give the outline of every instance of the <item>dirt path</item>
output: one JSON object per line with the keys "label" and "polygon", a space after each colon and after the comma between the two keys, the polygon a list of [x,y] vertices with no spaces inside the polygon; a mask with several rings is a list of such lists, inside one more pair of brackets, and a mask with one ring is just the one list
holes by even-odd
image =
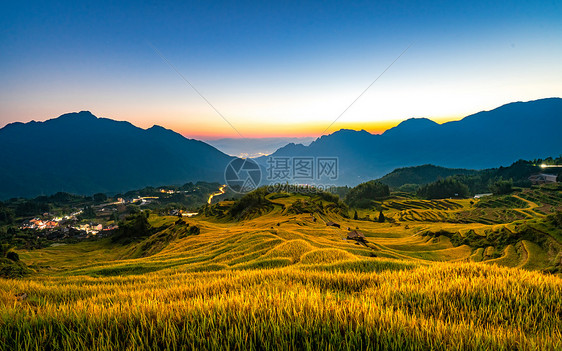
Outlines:
{"label": "dirt path", "polygon": [[[533,210],[541,206],[531,201],[521,197],[517,195],[511,195],[514,197],[518,199],[523,201],[528,204],[529,208],[527,208],[537,215],[540,216],[544,216],[544,215]],[[520,209],[514,209],[517,211],[527,216],[528,217],[533,217],[531,216]]]}

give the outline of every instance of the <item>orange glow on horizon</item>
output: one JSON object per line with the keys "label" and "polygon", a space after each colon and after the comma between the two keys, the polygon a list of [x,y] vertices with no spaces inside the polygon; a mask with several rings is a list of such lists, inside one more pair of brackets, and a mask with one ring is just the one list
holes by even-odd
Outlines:
{"label": "orange glow on horizon", "polygon": [[[325,135],[331,134],[341,129],[364,130],[372,134],[381,134],[387,130],[400,124],[403,120],[391,120],[389,121],[379,121],[365,122],[361,121],[347,122],[337,122],[332,126],[323,134],[322,133],[327,126],[316,122],[310,123],[275,125],[264,124],[246,125],[235,126],[245,138],[264,138],[287,137],[318,137]],[[209,126],[201,124],[197,125],[192,125],[188,129],[183,125],[179,125],[175,128],[171,126],[167,127],[188,138],[202,140],[212,140],[224,138],[241,138],[226,122],[224,126],[209,128]],[[441,118],[429,118],[439,124],[461,119],[461,117],[445,117]]]}
{"label": "orange glow on horizon", "polygon": [[[365,130],[373,134],[381,134],[385,131],[396,126],[401,123],[402,119],[378,121],[346,121],[341,119],[324,132],[332,121],[314,121],[298,123],[283,123],[275,124],[270,121],[261,120],[255,123],[246,122],[240,123],[234,120],[230,121],[245,138],[305,137],[312,137],[317,138],[323,135],[331,134],[341,129]],[[116,113],[112,114],[105,111],[92,111],[92,113],[98,117],[110,118],[119,121],[127,121],[140,128],[147,129],[155,125],[170,129],[190,139],[205,140],[214,140],[224,138],[241,138],[238,134],[225,122],[218,117],[203,115],[197,118],[192,116],[186,117],[179,115],[164,116],[154,117],[154,113]],[[462,116],[428,118],[440,124],[451,121],[460,120]],[[47,120],[35,118],[37,122]],[[20,119],[27,122],[30,118]],[[53,112],[54,117],[60,115]]]}

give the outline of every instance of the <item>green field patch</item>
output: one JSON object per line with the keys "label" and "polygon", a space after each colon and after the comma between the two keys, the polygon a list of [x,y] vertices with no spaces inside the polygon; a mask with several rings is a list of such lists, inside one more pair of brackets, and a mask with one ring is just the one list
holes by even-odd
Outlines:
{"label": "green field patch", "polygon": [[479,262],[483,260],[483,256],[484,250],[483,248],[477,248],[470,257],[470,260],[474,262]]}
{"label": "green field patch", "polygon": [[461,245],[463,246],[459,246],[446,249],[427,251],[414,251],[408,252],[404,251],[400,252],[403,256],[419,259],[431,261],[457,261],[469,258],[472,251],[470,247],[465,245]]}
{"label": "green field patch", "polygon": [[480,199],[479,201],[475,203],[474,207],[479,208],[528,208],[528,203],[516,197],[509,195],[505,195],[503,196],[491,196]]}
{"label": "green field patch", "polygon": [[134,265],[125,265],[103,268],[95,270],[88,270],[87,274],[94,277],[108,277],[115,276],[138,275],[154,272],[168,267],[153,265],[148,265],[136,264]]}
{"label": "green field patch", "polygon": [[492,263],[508,267],[514,267],[518,266],[521,262],[521,258],[519,254],[518,254],[514,245],[508,245],[503,251],[502,255],[498,258],[484,261],[486,263]]}
{"label": "green field patch", "polygon": [[526,240],[522,240],[522,245],[527,254],[527,260],[519,267],[528,270],[539,270],[547,268],[550,264],[548,257],[546,253],[541,247],[534,243]]}
{"label": "green field patch", "polygon": [[291,265],[294,262],[289,258],[274,258],[272,259],[261,259],[249,262],[236,265],[231,267],[231,269],[236,270],[261,269],[269,269],[283,267]]}

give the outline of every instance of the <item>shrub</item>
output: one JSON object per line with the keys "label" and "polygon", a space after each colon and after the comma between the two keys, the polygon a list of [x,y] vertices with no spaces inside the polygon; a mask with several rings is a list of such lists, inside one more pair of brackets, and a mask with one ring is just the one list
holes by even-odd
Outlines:
{"label": "shrub", "polygon": [[562,228],[562,213],[561,211],[557,211],[557,212],[548,216],[548,218],[556,227],[561,228]]}
{"label": "shrub", "polygon": [[145,213],[142,212],[135,215],[129,216],[127,219],[127,221],[119,223],[119,227],[116,231],[112,239],[115,242],[120,241],[125,242],[130,242],[135,240],[141,238],[151,235],[153,232],[152,227],[149,223],[147,217]]}
{"label": "shrub", "polygon": [[500,178],[494,181],[495,182],[490,182],[489,188],[494,194],[495,195],[501,195],[508,194],[512,192],[512,188],[513,182],[511,179],[507,180],[504,180],[504,179],[500,177]]}
{"label": "shrub", "polygon": [[196,226],[191,226],[188,231],[189,234],[192,235],[196,235],[200,234],[200,228]]}
{"label": "shrub", "polygon": [[233,204],[229,212],[232,217],[237,219],[241,219],[246,217],[256,212],[259,212],[263,210],[267,210],[272,208],[273,204],[268,200],[264,197],[268,194],[266,189],[262,187],[257,189],[256,190],[245,195]]}
{"label": "shrub", "polygon": [[10,224],[13,223],[14,219],[14,215],[15,215],[14,211],[10,208],[6,207],[3,207],[0,203],[0,223]]}
{"label": "shrub", "polygon": [[32,272],[26,265],[21,262],[15,262],[11,260],[4,258],[0,258],[0,277],[7,278],[18,278],[26,276]]}
{"label": "shrub", "polygon": [[19,256],[16,252],[12,251],[10,251],[6,254],[6,258],[15,262],[18,262],[19,260]]}

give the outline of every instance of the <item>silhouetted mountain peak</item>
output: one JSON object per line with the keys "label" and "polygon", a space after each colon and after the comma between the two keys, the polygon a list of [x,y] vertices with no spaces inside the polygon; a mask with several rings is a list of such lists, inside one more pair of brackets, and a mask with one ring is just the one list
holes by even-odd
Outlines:
{"label": "silhouetted mountain peak", "polygon": [[148,132],[156,134],[164,135],[172,133],[179,136],[179,134],[175,132],[174,131],[158,125],[153,125],[153,126],[145,130]]}
{"label": "silhouetted mountain peak", "polygon": [[327,142],[332,143],[347,143],[348,141],[360,139],[368,139],[374,136],[374,135],[364,130],[357,131],[350,129],[341,129],[331,134],[324,135],[314,141],[310,145],[312,148],[313,146]]}
{"label": "silhouetted mountain peak", "polygon": [[58,120],[65,120],[69,119],[78,120],[97,120],[98,118],[89,111],[81,111],[79,112],[75,112],[64,114],[55,119]]}
{"label": "silhouetted mountain peak", "polygon": [[29,127],[34,128],[40,128],[44,125],[53,125],[68,124],[70,121],[74,126],[77,122],[81,122],[92,121],[99,119],[88,111],[81,111],[79,112],[75,112],[64,114],[56,118],[49,119],[45,121],[38,121],[32,120],[26,123],[20,122],[9,123],[4,127],[0,129],[0,131],[4,132],[8,130],[22,130]]}
{"label": "silhouetted mountain peak", "polygon": [[25,124],[22,122],[12,122],[14,123],[9,123],[2,128],[0,128],[0,131],[3,132],[8,130],[9,129],[16,128],[21,126]]}
{"label": "silhouetted mountain peak", "polygon": [[363,134],[367,134],[371,135],[372,134],[368,132],[363,129],[359,131],[358,131],[351,129],[341,129],[337,131],[331,134],[334,135],[351,135],[349,134],[357,135],[358,133]]}
{"label": "silhouetted mountain peak", "polygon": [[304,145],[299,143],[300,144],[292,143],[292,142],[279,149],[277,150],[280,151],[284,152],[291,151],[297,151],[304,150],[307,148]]}
{"label": "silhouetted mountain peak", "polygon": [[393,135],[399,133],[415,133],[431,128],[438,126],[439,124],[427,118],[411,118],[403,121],[395,127],[389,129],[382,134],[386,136]]}
{"label": "silhouetted mountain peak", "polygon": [[323,135],[320,139],[325,138],[323,137],[330,138],[347,138],[351,137],[355,138],[360,137],[369,137],[374,135],[370,133],[363,129],[359,131],[350,129],[341,129],[331,134],[324,136]]}
{"label": "silhouetted mountain peak", "polygon": [[[9,169],[10,173],[0,171],[0,199],[16,196],[34,196],[43,192],[52,193],[63,190],[83,194],[89,194],[97,192],[119,192],[149,185],[156,186],[164,184],[182,184],[186,182],[203,180],[222,181],[225,168],[231,157],[200,141],[188,139],[173,131],[159,126],[143,129],[135,126],[128,122],[96,117],[89,110],[67,114],[45,121],[14,124],[0,130],[0,150],[11,150],[7,153],[0,153],[0,169]],[[37,167],[38,162],[43,156],[54,162],[43,162]]]}
{"label": "silhouetted mountain peak", "polygon": [[[476,169],[495,167],[499,164],[509,164],[519,159],[531,159],[559,154],[562,149],[562,138],[558,135],[562,127],[562,98],[549,98],[532,101],[510,103],[492,110],[480,112],[466,117],[461,120],[439,124],[426,118],[411,118],[388,130],[380,136],[363,131],[341,130],[317,139],[307,147],[300,147],[293,153],[287,148],[283,149],[283,156],[337,156],[340,162],[338,183],[353,185],[382,175],[398,167],[432,164],[453,168],[466,167]],[[273,156],[281,155],[276,151]],[[540,132],[532,129],[540,128]]]}

